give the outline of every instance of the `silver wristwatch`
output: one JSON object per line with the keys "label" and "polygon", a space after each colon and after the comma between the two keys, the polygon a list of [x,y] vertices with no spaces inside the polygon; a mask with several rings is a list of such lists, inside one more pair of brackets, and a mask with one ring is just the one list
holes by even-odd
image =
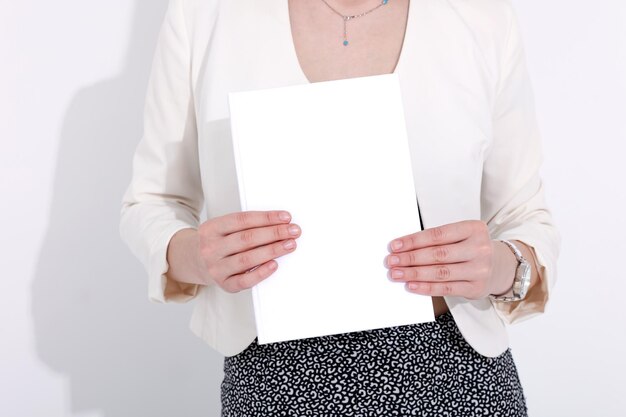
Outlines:
{"label": "silver wristwatch", "polygon": [[489,295],[494,300],[507,302],[523,300],[526,295],[531,282],[531,269],[530,264],[515,245],[509,241],[500,239],[500,241],[506,244],[513,252],[518,262],[518,265],[516,269],[515,278],[512,287],[513,297]]}

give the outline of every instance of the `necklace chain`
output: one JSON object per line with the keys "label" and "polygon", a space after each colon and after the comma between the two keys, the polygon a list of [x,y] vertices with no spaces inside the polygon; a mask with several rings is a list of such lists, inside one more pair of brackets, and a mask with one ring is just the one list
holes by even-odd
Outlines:
{"label": "necklace chain", "polygon": [[366,11],[359,14],[353,15],[345,15],[341,13],[328,3],[327,0],[321,0],[329,9],[342,18],[343,22],[343,42],[342,42],[344,46],[348,46],[349,44],[347,33],[347,22],[356,18],[362,17],[376,10],[382,6],[387,5],[388,0],[382,0],[379,4],[372,8]]}

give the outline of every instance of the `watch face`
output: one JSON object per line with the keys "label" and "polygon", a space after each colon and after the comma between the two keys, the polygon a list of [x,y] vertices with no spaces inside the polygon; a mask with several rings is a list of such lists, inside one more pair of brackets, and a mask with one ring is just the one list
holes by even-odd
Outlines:
{"label": "watch face", "polygon": [[531,270],[529,262],[523,262],[519,265],[520,271],[521,284],[520,293],[520,297],[523,298],[526,294],[530,284],[531,276]]}

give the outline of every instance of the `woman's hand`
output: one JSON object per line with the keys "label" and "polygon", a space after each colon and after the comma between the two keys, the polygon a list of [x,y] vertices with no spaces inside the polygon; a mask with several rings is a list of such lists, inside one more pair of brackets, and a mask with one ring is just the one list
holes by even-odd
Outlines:
{"label": "woman's hand", "polygon": [[183,229],[174,234],[168,248],[168,262],[170,267],[167,273],[168,278],[181,282],[206,285],[213,282],[232,294],[252,287],[271,275],[279,267],[276,258],[292,252],[296,249],[296,238],[300,237],[301,230],[298,225],[291,223],[291,215],[285,211],[244,211],[210,219],[201,224],[197,231],[193,229]]}
{"label": "woman's hand", "polygon": [[389,245],[390,254],[385,258],[385,266],[389,268],[388,277],[394,281],[405,282],[408,291],[424,295],[439,296],[459,296],[471,299],[479,299],[491,294],[501,294],[507,292],[512,285],[515,270],[510,258],[515,256],[506,248],[502,248],[503,243],[491,239],[485,222],[478,220],[466,220],[425,230],[393,240]]}
{"label": "woman's hand", "polygon": [[205,282],[213,281],[227,292],[234,293],[250,288],[271,275],[276,269],[278,265],[274,259],[294,251],[296,247],[295,239],[301,235],[301,228],[295,224],[290,223],[291,217],[287,211],[244,211],[210,219],[200,225],[198,232],[197,261],[199,272]]}

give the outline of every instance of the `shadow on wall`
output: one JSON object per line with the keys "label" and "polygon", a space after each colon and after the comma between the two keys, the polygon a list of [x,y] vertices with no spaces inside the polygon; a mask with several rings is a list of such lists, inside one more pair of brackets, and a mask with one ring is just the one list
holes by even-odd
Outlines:
{"label": "shadow on wall", "polygon": [[121,197],[130,180],[132,155],[142,133],[142,114],[146,85],[159,28],[167,6],[167,0],[136,0],[132,32],[124,70],[120,75],[83,89],[76,94],[67,112],[62,129],[49,223],[32,286],[32,306],[37,352],[40,359],[52,369],[68,377],[72,412],[93,411],[105,417],[172,416],[217,416],[219,412],[219,390],[222,374],[222,356],[213,351],[188,329],[192,304],[153,304],[148,301],[146,273],[121,240],[118,231]]}

